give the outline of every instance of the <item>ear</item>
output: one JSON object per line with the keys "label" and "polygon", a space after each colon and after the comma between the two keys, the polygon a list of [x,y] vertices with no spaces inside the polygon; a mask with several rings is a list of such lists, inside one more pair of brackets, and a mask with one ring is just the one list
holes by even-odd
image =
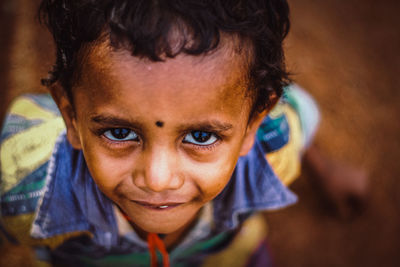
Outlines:
{"label": "ear", "polygon": [[259,127],[263,120],[272,109],[277,103],[279,101],[279,97],[274,93],[272,93],[269,98],[270,103],[270,107],[262,112],[260,113],[257,112],[250,120],[248,124],[245,136],[242,145],[240,152],[240,156],[245,156],[250,150],[253,146],[255,141],[257,131]]}
{"label": "ear", "polygon": [[50,87],[50,91],[52,96],[56,103],[60,111],[64,121],[66,125],[67,133],[67,137],[72,146],[76,149],[80,149],[82,148],[77,128],[75,111],[73,106],[65,91],[59,83],[56,83]]}
{"label": "ear", "polygon": [[267,109],[265,111],[256,114],[250,121],[247,127],[246,133],[244,138],[240,152],[240,156],[245,156],[250,150],[253,146],[255,141],[257,131],[260,125],[265,117],[268,113]]}

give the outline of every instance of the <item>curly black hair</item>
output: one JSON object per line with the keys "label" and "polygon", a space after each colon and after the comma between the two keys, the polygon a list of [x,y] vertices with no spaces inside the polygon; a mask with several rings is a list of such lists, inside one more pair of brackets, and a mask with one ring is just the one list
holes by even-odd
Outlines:
{"label": "curly black hair", "polygon": [[[282,44],[290,28],[289,15],[289,8],[286,0],[43,0],[39,9],[39,20],[48,27],[53,36],[56,45],[57,53],[56,62],[48,78],[42,80],[43,85],[50,86],[55,82],[59,81],[69,97],[72,98],[71,88],[74,83],[75,73],[79,64],[79,52],[86,45],[96,41],[105,36],[110,39],[110,44],[115,48],[129,49],[133,56],[144,57],[154,61],[161,61],[167,58],[172,58],[181,53],[192,55],[198,55],[209,52],[218,47],[222,34],[235,35],[241,40],[248,40],[252,46],[252,59],[248,70],[249,84],[249,89],[254,97],[253,111],[260,112],[271,107],[271,95],[281,97],[284,86],[290,81],[288,72],[286,71]],[[182,38],[178,48],[171,46],[170,36],[172,28],[181,30]]]}

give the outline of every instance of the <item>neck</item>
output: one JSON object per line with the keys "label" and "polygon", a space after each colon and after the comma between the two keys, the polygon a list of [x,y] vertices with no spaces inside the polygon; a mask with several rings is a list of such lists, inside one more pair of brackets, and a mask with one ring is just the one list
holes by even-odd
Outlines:
{"label": "neck", "polygon": [[[189,231],[194,225],[197,220],[199,212],[198,212],[189,222],[182,227],[175,231],[171,233],[164,234],[156,233],[162,235],[162,239],[166,248],[169,250],[172,250],[186,235]],[[138,226],[133,222],[129,220],[128,221],[138,235],[142,240],[146,241],[147,239],[148,232],[145,231]]]}

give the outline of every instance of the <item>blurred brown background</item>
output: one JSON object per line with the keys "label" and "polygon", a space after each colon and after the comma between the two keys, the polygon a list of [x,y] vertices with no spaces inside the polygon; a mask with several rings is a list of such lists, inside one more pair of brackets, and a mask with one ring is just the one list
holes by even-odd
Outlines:
{"label": "blurred brown background", "polygon": [[[311,184],[306,172],[291,187],[300,197],[299,203],[288,209],[268,214],[270,246],[277,266],[400,266],[400,181],[398,177],[400,173],[400,119],[400,52],[399,16],[400,10],[400,1],[394,0],[373,1],[369,0],[326,0],[322,1],[310,0],[297,1],[291,0],[292,20],[292,30],[286,43],[287,59],[290,70],[294,73],[293,78],[315,96],[320,106],[323,118],[316,140],[317,145],[333,157],[366,169],[370,175],[371,192],[365,210],[358,216],[351,219],[341,219],[327,209],[320,195]],[[0,120],[3,120],[7,105],[17,95],[27,92],[45,92],[39,81],[51,67],[54,52],[48,35],[34,20],[38,0],[0,0]]]}

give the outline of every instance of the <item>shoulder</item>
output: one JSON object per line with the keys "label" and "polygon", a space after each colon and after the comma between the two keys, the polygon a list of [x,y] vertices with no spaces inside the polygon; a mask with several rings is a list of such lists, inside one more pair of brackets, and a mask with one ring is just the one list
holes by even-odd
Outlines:
{"label": "shoulder", "polygon": [[257,133],[257,137],[263,148],[268,162],[282,182],[287,185],[291,183],[300,173],[300,168],[301,156],[303,152],[310,143],[318,126],[319,120],[319,113],[317,105],[311,96],[305,90],[294,84],[285,89],[284,96],[277,106],[274,108],[264,120]]}
{"label": "shoulder", "polygon": [[0,180],[1,185],[0,194],[0,202],[2,219],[8,227],[12,227],[18,231],[18,235],[30,230],[30,224],[33,220],[35,210],[39,199],[42,195],[45,184],[45,178],[47,174],[47,168],[56,140],[58,136],[64,128],[64,124],[56,106],[49,94],[42,94],[40,95],[24,95],[13,101],[6,116],[1,135],[0,151],[1,155],[0,162],[1,173]]}

